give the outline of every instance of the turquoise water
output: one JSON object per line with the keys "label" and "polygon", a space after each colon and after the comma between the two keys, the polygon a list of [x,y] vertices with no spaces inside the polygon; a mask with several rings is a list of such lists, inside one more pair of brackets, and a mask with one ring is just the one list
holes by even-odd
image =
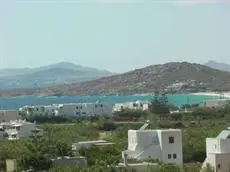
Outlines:
{"label": "turquoise water", "polygon": [[[0,98],[0,109],[17,109],[25,105],[39,105],[52,104],[73,103],[90,103],[95,102],[98,100],[102,102],[118,103],[130,101],[134,101],[139,100],[146,101],[150,100],[153,96],[65,96],[59,97],[51,96],[53,97],[43,96],[21,96],[17,97]],[[212,99],[217,99],[218,97],[209,96],[191,95],[182,94],[180,95],[167,95],[169,102],[169,103],[173,104],[177,106],[180,106],[184,104],[194,104],[201,103],[207,100]]]}

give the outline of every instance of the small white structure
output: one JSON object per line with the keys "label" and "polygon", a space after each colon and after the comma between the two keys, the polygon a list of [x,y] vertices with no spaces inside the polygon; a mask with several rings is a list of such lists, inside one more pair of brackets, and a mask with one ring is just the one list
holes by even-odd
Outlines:
{"label": "small white structure", "polygon": [[204,102],[199,105],[201,107],[211,107],[209,108],[223,107],[228,104],[230,104],[230,99],[214,99],[212,100],[208,100]]}
{"label": "small white structure", "polygon": [[23,120],[16,120],[18,121],[13,121],[2,123],[0,125],[0,129],[1,135],[0,139],[13,140],[21,139],[30,137],[31,136],[36,132],[40,132],[40,130],[36,128],[36,124],[34,123],[27,122]]}
{"label": "small white structure", "polygon": [[59,157],[55,159],[51,159],[52,163],[53,168],[54,167],[65,166],[74,166],[79,165],[86,166],[87,164],[87,158],[82,156],[75,156],[73,157],[66,156],[62,157]]}
{"label": "small white structure", "polygon": [[209,164],[214,170],[216,172],[229,172],[230,170],[230,129],[226,130],[224,130],[215,138],[206,138],[206,158],[203,164],[203,167],[205,167]]}
{"label": "small white structure", "polygon": [[75,151],[81,148],[88,148],[94,146],[103,146],[110,145],[114,145],[114,143],[106,141],[107,140],[94,140],[90,141],[82,141],[77,143],[73,143],[72,146],[72,150]]}
{"label": "small white structure", "polygon": [[113,111],[115,112],[122,111],[124,109],[129,109],[140,110],[144,110],[142,111],[150,109],[149,108],[149,102],[135,101],[137,102],[131,102],[119,103],[115,104]]}
{"label": "small white structure", "polygon": [[171,163],[180,165],[183,163],[182,144],[182,140],[181,131],[180,129],[176,129],[154,130],[143,130],[147,127],[146,123],[140,130],[129,130],[128,133],[128,150],[122,152],[123,159],[126,155],[128,160],[129,159],[133,159],[142,160],[150,159],[165,163]]}

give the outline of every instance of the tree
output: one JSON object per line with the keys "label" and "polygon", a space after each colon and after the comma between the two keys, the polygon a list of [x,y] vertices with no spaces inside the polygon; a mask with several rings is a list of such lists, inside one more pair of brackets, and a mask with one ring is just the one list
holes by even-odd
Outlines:
{"label": "tree", "polygon": [[59,156],[63,157],[64,156],[70,156],[71,154],[71,149],[68,145],[68,144],[63,142],[60,142],[56,143],[56,155]]}
{"label": "tree", "polygon": [[168,104],[168,100],[167,96],[163,93],[161,96],[158,91],[156,93],[155,91],[154,97],[151,99],[150,110],[152,113],[164,115],[162,114],[169,114],[169,106],[166,104]]}

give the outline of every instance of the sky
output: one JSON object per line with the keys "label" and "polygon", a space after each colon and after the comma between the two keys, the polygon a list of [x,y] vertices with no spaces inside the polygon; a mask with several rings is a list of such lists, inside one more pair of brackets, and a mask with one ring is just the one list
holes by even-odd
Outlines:
{"label": "sky", "polygon": [[199,63],[203,63],[209,60],[215,60],[221,62],[230,63],[230,1],[212,0],[142,0],[0,0],[0,68],[12,68],[35,67],[66,61],[85,66],[98,68],[120,73],[154,64],[158,64],[175,61],[186,61]]}

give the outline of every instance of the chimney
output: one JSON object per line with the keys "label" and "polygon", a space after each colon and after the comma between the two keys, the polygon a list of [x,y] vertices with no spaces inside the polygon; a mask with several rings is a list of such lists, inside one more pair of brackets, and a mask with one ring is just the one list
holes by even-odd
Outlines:
{"label": "chimney", "polygon": [[124,167],[127,167],[128,166],[127,159],[127,154],[125,152],[124,157]]}

